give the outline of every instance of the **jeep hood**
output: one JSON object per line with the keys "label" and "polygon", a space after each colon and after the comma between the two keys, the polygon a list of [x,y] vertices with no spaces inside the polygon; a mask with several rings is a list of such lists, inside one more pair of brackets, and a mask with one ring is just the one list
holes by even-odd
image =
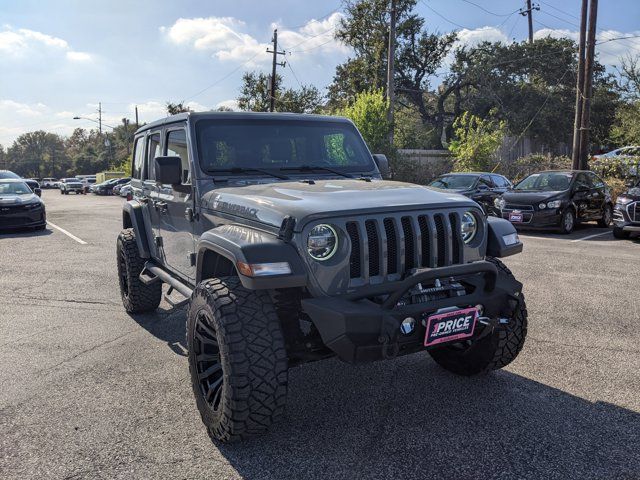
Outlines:
{"label": "jeep hood", "polygon": [[359,214],[368,212],[401,211],[421,209],[432,209],[471,206],[476,206],[475,202],[461,195],[449,193],[423,186],[401,182],[380,180],[365,181],[353,179],[316,180],[312,183],[290,181],[265,183],[217,188],[213,189],[202,196],[202,207],[214,213],[218,212],[260,222],[276,227],[280,227],[284,218],[290,216],[296,219],[296,231],[300,230],[305,223],[312,219]]}

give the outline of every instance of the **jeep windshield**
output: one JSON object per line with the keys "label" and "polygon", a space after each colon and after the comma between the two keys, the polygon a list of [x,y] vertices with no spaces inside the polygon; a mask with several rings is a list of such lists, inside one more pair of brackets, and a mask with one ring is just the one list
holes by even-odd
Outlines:
{"label": "jeep windshield", "polygon": [[375,167],[366,146],[353,126],[347,122],[258,119],[245,119],[239,120],[221,119],[219,120],[202,120],[196,124],[198,150],[202,169],[207,172],[233,175],[244,174],[280,174],[285,172],[289,175],[299,173],[307,175],[311,172],[331,175],[346,176],[350,173],[372,173]]}
{"label": "jeep windshield", "polygon": [[568,189],[573,175],[569,172],[544,172],[530,175],[517,184],[514,188],[514,190],[523,191],[563,191]]}

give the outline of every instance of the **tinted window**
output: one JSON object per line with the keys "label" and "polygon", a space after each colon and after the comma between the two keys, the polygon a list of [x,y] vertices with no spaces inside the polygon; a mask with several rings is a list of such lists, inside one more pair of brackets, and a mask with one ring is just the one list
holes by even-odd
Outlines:
{"label": "tinted window", "polygon": [[594,173],[590,173],[589,176],[591,178],[591,182],[594,187],[600,189],[605,188],[606,186],[602,179],[601,179],[596,175]]}
{"label": "tinted window", "polygon": [[160,141],[160,134],[160,132],[153,133],[147,137],[147,157],[146,168],[144,176],[145,179],[155,179],[154,170],[154,160],[156,156],[161,156]]}
{"label": "tinted window", "polygon": [[352,125],[341,122],[250,120],[227,120],[201,120],[197,125],[197,134],[201,165],[204,170],[211,171],[239,168],[255,168],[273,170],[306,166],[325,166],[346,171],[372,171],[374,166],[365,146]]}
{"label": "tinted window", "polygon": [[489,188],[494,188],[495,184],[494,186],[492,179],[489,176],[485,175],[484,175],[480,177],[480,183],[485,185]]}
{"label": "tinted window", "polygon": [[190,177],[189,160],[187,144],[186,131],[183,129],[169,131],[167,134],[166,143],[166,156],[177,156],[181,158],[182,164],[182,184],[190,184]]}
{"label": "tinted window", "polygon": [[572,174],[568,172],[545,172],[530,175],[520,182],[515,186],[515,190],[551,191],[562,191],[568,189],[572,178]]}
{"label": "tinted window", "polygon": [[476,181],[477,177],[469,175],[445,175],[433,181],[430,186],[437,188],[444,189],[468,189],[472,188]]}
{"label": "tinted window", "polygon": [[493,181],[496,186],[501,188],[505,188],[510,186],[508,181],[503,177],[499,175],[492,175],[491,177]]}
{"label": "tinted window", "polygon": [[134,149],[134,153],[132,167],[132,177],[138,179],[142,178],[142,173],[144,154],[144,137],[140,137],[135,140]]}

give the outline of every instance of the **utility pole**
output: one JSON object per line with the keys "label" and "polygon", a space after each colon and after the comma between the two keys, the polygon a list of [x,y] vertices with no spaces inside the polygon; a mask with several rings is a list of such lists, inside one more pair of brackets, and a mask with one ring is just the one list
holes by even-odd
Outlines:
{"label": "utility pole", "polygon": [[125,140],[127,152],[127,156],[129,156],[130,152],[130,144],[129,125],[129,121],[126,117],[122,119],[124,127],[125,133]]}
{"label": "utility pole", "polygon": [[102,134],[102,113],[101,102],[99,102],[98,112],[99,124],[99,132],[101,136]]}
{"label": "utility pole", "polygon": [[393,145],[394,137],[394,88],[395,90],[394,82],[395,64],[394,66],[395,56],[396,30],[396,0],[391,0],[390,20],[390,24],[388,44],[387,94],[388,106],[387,118],[390,126],[389,135],[389,141],[390,145]]}
{"label": "utility pole", "polygon": [[139,122],[138,111],[138,107],[136,104],[135,109],[135,114],[136,130],[139,128]]}
{"label": "utility pole", "polygon": [[581,147],[581,130],[580,130],[582,119],[582,105],[584,85],[585,42],[587,18],[588,0],[582,0],[579,40],[577,81],[576,84],[576,99],[575,106],[574,129],[572,147],[572,169],[580,169]]}
{"label": "utility pole", "polygon": [[529,43],[533,43],[533,27],[532,10],[540,10],[539,5],[532,4],[532,0],[526,0],[526,9],[521,9],[519,13],[523,16],[527,16],[528,18]]}
{"label": "utility pole", "polygon": [[592,90],[593,70],[595,53],[598,0],[590,0],[588,24],[588,31],[586,45],[586,53],[584,69],[584,91],[582,101],[580,147],[580,169],[587,169],[587,163],[589,148],[590,114]]}
{"label": "utility pole", "polygon": [[272,69],[270,89],[270,112],[274,112],[275,108],[276,84],[276,68],[278,65],[284,67],[286,64],[286,62],[277,63],[277,55],[283,55],[286,53],[283,51],[278,51],[277,42],[277,29],[274,29],[272,41],[273,45],[273,50],[266,49],[266,51],[273,54],[272,63]]}

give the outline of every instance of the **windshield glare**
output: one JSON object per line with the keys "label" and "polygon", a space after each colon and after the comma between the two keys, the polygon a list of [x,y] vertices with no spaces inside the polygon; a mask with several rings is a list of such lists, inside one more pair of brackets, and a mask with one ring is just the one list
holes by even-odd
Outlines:
{"label": "windshield glare", "polygon": [[476,181],[476,177],[467,175],[451,175],[441,177],[433,181],[430,186],[442,189],[468,189],[472,188]]}
{"label": "windshield glare", "polygon": [[560,191],[567,190],[571,182],[572,174],[564,172],[549,172],[545,173],[533,174],[518,183],[514,188],[516,190],[553,191]]}
{"label": "windshield glare", "polygon": [[196,126],[200,161],[203,170],[211,172],[239,169],[256,169],[276,171],[285,167],[288,172],[298,167],[322,167],[345,171],[370,172],[375,168],[366,147],[353,126],[342,122],[251,120],[226,120],[205,120],[198,122]]}
{"label": "windshield glare", "polygon": [[31,194],[32,192],[26,183],[18,182],[9,182],[5,183],[0,183],[0,195],[16,195]]}

